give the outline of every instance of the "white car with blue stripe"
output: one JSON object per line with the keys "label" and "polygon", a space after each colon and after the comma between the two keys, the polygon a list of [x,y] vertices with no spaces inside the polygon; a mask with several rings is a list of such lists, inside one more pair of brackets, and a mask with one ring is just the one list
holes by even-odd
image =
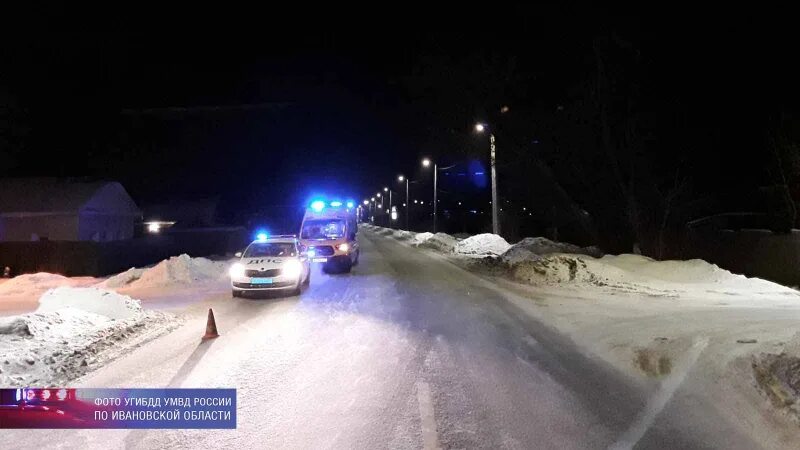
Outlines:
{"label": "white car with blue stripe", "polygon": [[300,294],[303,286],[308,286],[310,282],[310,265],[307,255],[300,251],[300,246],[295,236],[269,236],[261,234],[241,253],[240,260],[232,265],[229,271],[231,282],[232,296],[238,297],[248,293],[282,290],[290,291],[294,295]]}

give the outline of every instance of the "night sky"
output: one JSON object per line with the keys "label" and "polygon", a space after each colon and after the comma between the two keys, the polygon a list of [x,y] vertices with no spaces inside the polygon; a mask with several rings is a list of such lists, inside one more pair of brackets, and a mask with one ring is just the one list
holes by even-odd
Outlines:
{"label": "night sky", "polygon": [[577,178],[591,179],[568,161],[593,158],[579,145],[597,146],[601,133],[572,132],[581,122],[597,120],[598,110],[592,102],[599,48],[611,74],[612,108],[636,119],[638,150],[624,159],[642,160],[657,179],[677,160],[691,183],[691,201],[712,198],[714,206],[701,214],[751,207],[725,198],[753,196],[769,177],[767,138],[771,125],[787,117],[789,131],[797,105],[796,34],[768,17],[762,20],[745,14],[705,16],[655,13],[636,16],[574,7],[517,6],[482,10],[407,10],[377,15],[327,11],[303,20],[276,13],[260,29],[229,22],[164,33],[128,27],[94,32],[62,27],[30,33],[3,46],[0,79],[0,106],[3,110],[0,176],[86,176],[120,180],[141,205],[168,199],[220,195],[228,209],[257,209],[271,205],[300,203],[311,193],[336,191],[360,199],[404,173],[420,179],[419,157],[430,156],[445,164],[486,164],[486,140],[471,133],[475,121],[489,121],[497,132],[500,171],[510,171],[500,192],[506,198],[536,198],[546,194],[521,185],[525,174],[512,174],[518,155],[535,155],[579,207],[594,213],[600,209]]}

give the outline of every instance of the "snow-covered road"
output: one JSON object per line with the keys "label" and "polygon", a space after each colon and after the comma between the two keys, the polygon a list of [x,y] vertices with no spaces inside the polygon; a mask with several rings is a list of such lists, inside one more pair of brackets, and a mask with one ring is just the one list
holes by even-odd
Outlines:
{"label": "snow-covered road", "polygon": [[[235,299],[219,288],[194,294],[194,302],[179,311],[187,318],[184,326],[79,380],[78,387],[230,387],[238,389],[238,429],[213,431],[183,430],[115,430],[5,431],[5,439],[23,438],[29,446],[68,448],[456,448],[607,448],[615,445],[642,448],[758,448],[763,446],[726,419],[697,392],[683,387],[683,376],[691,367],[675,367],[674,376],[660,386],[640,382],[596,357],[548,324],[519,308],[516,294],[462,269],[443,258],[367,232],[361,233],[362,263],[349,275],[314,274],[310,288],[299,297],[267,299]],[[221,338],[201,343],[207,308],[213,306]]]}

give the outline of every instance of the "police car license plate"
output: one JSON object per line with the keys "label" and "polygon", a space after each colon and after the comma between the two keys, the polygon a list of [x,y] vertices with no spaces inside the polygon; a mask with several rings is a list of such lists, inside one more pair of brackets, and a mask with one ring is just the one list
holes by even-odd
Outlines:
{"label": "police car license plate", "polygon": [[327,258],[313,258],[313,262],[327,262]]}
{"label": "police car license plate", "polygon": [[273,279],[271,278],[252,278],[251,280],[251,284],[271,284],[273,283]]}

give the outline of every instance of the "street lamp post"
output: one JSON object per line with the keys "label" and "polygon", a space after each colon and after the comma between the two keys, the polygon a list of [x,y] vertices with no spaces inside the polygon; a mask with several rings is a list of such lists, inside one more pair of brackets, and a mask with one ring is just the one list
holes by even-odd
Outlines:
{"label": "street lamp post", "polygon": [[409,224],[409,217],[410,215],[409,210],[410,206],[409,197],[409,179],[404,177],[403,175],[398,175],[398,181],[402,183],[405,179],[406,189],[405,204],[406,226],[406,230],[410,231]]}
{"label": "street lamp post", "polygon": [[[434,177],[433,190],[433,233],[436,233],[437,217],[437,174],[438,172],[436,163],[433,163],[433,173]],[[431,165],[431,161],[426,157],[422,162],[423,167],[428,167]]]}
{"label": "street lamp post", "polygon": [[[433,202],[433,232],[436,233],[437,228],[437,224],[438,190],[437,186],[438,178],[438,168],[437,163],[434,162],[433,165],[434,183]],[[431,163],[430,159],[426,158],[422,160],[423,167],[429,167]],[[441,169],[444,170],[454,167],[454,165],[445,167]]]}
{"label": "street lamp post", "polygon": [[[496,165],[496,154],[495,137],[492,131],[489,133],[490,143],[490,156],[491,178],[492,200],[492,225],[493,233],[499,235],[500,229],[498,215],[498,208],[499,208],[497,196]],[[486,125],[478,123],[475,127],[477,132],[482,133],[486,130]]]}
{"label": "street lamp post", "polygon": [[[392,191],[388,187],[384,187],[384,192],[388,192],[389,196],[388,205],[388,210],[391,211],[392,205]],[[390,229],[391,227],[391,222],[390,224]]]}

